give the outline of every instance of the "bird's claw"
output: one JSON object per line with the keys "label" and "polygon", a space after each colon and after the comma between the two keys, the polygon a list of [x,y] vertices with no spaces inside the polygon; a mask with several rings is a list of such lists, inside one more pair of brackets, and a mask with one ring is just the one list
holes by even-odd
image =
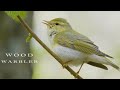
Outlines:
{"label": "bird's claw", "polygon": [[61,66],[63,66],[63,69],[67,67],[69,65],[65,63]]}
{"label": "bird's claw", "polygon": [[67,67],[68,65],[72,60],[68,60],[70,61],[64,62],[62,66],[63,66],[63,69]]}

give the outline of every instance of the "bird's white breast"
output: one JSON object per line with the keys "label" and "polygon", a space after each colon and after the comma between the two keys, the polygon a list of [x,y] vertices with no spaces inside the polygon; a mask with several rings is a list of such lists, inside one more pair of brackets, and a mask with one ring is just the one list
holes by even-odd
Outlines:
{"label": "bird's white breast", "polygon": [[72,60],[70,64],[73,65],[75,65],[76,66],[81,64],[87,57],[87,55],[86,54],[72,49],[59,45],[58,45],[53,48],[53,49],[56,54],[62,59],[63,59],[64,62],[71,60]]}

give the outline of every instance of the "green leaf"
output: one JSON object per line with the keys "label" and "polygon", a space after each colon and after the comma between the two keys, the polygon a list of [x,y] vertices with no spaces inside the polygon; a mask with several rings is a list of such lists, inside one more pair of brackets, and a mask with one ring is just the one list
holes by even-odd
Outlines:
{"label": "green leaf", "polygon": [[26,38],[26,42],[28,42],[32,39],[32,35],[29,33],[28,37]]}
{"label": "green leaf", "polygon": [[22,17],[24,20],[26,18],[27,14],[27,12],[25,11],[6,11],[4,12],[14,20],[18,22],[19,22],[18,18],[17,17],[18,15]]}

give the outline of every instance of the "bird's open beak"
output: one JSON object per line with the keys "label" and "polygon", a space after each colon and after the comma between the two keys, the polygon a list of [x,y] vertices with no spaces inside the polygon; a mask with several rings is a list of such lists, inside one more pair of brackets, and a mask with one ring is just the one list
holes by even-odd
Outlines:
{"label": "bird's open beak", "polygon": [[47,25],[47,26],[51,25],[49,23],[49,21],[43,20],[43,22],[42,23]]}
{"label": "bird's open beak", "polygon": [[50,22],[50,21],[43,20],[43,22],[42,23],[47,25],[48,28],[51,28],[52,26]]}

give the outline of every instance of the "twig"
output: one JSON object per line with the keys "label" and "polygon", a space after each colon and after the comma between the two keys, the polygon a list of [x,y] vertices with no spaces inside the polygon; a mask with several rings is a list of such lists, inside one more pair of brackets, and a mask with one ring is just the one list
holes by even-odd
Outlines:
{"label": "twig", "polygon": [[[36,41],[45,49],[59,62],[63,67],[63,63],[61,59],[52,51],[40,40],[34,32],[32,32],[32,30],[22,18],[18,15],[19,16],[17,16],[21,23],[25,28],[25,30],[29,32]],[[78,79],[82,79],[82,76],[81,78],[78,74],[77,76],[77,73],[72,70],[69,66],[66,66],[65,69],[67,69],[74,77]]]}

